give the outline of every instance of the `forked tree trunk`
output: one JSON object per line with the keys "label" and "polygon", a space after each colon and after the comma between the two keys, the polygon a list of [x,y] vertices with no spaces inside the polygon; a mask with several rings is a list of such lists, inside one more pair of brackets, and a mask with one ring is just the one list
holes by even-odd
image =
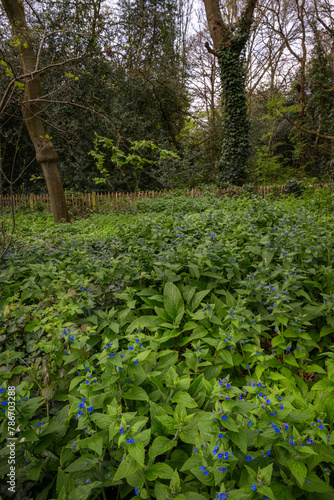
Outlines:
{"label": "forked tree trunk", "polygon": [[[38,100],[42,95],[42,90],[39,73],[26,78],[25,83],[25,99],[26,103],[22,107],[22,112],[23,118],[36,153],[36,158],[43,171],[50,199],[52,212],[56,223],[61,222],[69,222],[70,220],[63,188],[57,165],[58,156],[53,144],[46,134],[41,118],[41,106]],[[37,59],[34,52],[29,30],[25,18],[23,0],[1,0],[7,16],[11,25],[13,33],[16,38],[21,62],[24,73],[34,73],[37,69]]]}

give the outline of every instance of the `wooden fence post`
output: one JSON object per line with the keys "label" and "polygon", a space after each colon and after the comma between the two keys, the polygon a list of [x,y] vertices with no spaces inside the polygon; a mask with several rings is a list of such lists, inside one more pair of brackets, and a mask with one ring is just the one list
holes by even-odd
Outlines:
{"label": "wooden fence post", "polygon": [[30,208],[33,212],[34,208],[34,194],[32,193],[31,192],[29,200],[30,204]]}
{"label": "wooden fence post", "polygon": [[92,195],[92,207],[93,211],[96,211],[96,192],[93,192]]}

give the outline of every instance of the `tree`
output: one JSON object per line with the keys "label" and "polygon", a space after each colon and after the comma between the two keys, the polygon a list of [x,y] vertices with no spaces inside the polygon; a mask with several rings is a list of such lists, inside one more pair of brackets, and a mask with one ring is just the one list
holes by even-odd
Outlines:
{"label": "tree", "polygon": [[214,53],[218,58],[220,69],[222,92],[222,104],[223,118],[222,127],[223,131],[221,156],[218,165],[221,180],[241,185],[245,179],[246,170],[250,152],[248,133],[249,129],[245,89],[244,54],[245,47],[250,34],[254,11],[257,0],[247,0],[246,5],[239,17],[236,2],[233,3],[232,15],[229,24],[223,20],[218,0],[204,0],[205,9],[211,37],[213,41],[214,50],[206,43],[208,51]]}
{"label": "tree", "polygon": [[50,198],[51,206],[55,222],[70,221],[63,188],[57,165],[58,155],[52,142],[46,132],[40,115],[42,110],[41,105],[38,100],[42,95],[42,90],[40,78],[39,59],[35,54],[30,31],[26,22],[23,2],[19,0],[2,0],[2,4],[4,8],[12,29],[15,38],[24,75],[24,95],[25,103],[22,107],[22,115],[30,137],[35,149],[37,161],[42,168]]}

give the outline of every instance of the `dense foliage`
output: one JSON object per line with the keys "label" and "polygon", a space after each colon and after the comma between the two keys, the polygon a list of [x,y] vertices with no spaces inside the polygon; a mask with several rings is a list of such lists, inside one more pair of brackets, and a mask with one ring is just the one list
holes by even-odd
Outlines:
{"label": "dense foliage", "polygon": [[[275,202],[255,198],[221,199],[208,195],[198,198],[173,195],[139,202],[133,213],[97,215],[63,226],[54,226],[50,214],[18,214],[19,229],[13,245],[1,266],[1,308],[0,399],[2,408],[0,477],[7,475],[7,386],[17,386],[17,499],[45,499],[146,498],[183,500],[236,499],[333,499],[334,378],[333,311],[334,258],[329,243],[334,231],[332,190],[298,198],[288,197]],[[6,483],[2,482],[0,494],[6,497]]]}
{"label": "dense foliage", "polygon": [[[157,147],[177,153],[180,159],[157,164],[151,150],[146,152],[145,159],[150,166],[143,169],[138,183],[129,168],[124,178],[117,164],[108,158],[105,166],[110,174],[110,185],[103,186],[104,191],[121,191],[172,188],[185,188],[225,182],[264,184],[282,183],[293,177],[299,180],[305,177],[330,180],[333,175],[334,98],[333,10],[328,0],[316,0],[313,7],[301,1],[279,1],[271,8],[272,19],[265,15],[266,9],[259,0],[252,29],[240,44],[238,17],[247,2],[235,2],[236,13],[227,4],[221,13],[231,35],[220,47],[219,59],[204,48],[210,36],[202,22],[206,13],[199,12],[200,23],[196,26],[195,11],[188,0],[120,0],[111,6],[104,0],[81,1],[73,0],[32,0],[25,5],[26,17],[39,67],[49,69],[41,73],[42,93],[39,99],[40,113],[47,135],[54,145],[59,157],[59,169],[64,189],[74,192],[95,191],[98,172],[89,151],[93,150],[95,133],[111,140],[126,157],[134,141],[152,141]],[[15,38],[10,37],[11,30],[0,1],[1,40],[0,45],[0,91],[1,143],[2,189],[8,194],[12,181],[14,193],[46,192],[46,186],[28,133],[22,121],[21,106],[24,100],[24,82]],[[13,78],[17,78],[12,93],[6,91]],[[291,34],[286,32],[289,26],[295,26]]]}

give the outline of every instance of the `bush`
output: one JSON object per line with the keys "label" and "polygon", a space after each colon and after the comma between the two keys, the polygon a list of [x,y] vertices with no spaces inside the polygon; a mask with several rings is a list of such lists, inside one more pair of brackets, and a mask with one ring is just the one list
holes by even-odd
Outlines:
{"label": "bush", "polygon": [[300,197],[305,189],[302,182],[295,179],[291,179],[286,182],[284,190],[284,193],[288,195],[292,195],[296,197]]}

